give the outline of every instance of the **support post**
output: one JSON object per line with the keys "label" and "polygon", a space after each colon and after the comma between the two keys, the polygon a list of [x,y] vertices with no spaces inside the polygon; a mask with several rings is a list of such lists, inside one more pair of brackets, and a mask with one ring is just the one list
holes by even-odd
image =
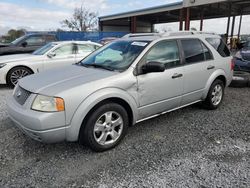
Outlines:
{"label": "support post", "polygon": [[183,29],[183,9],[180,9],[179,20],[179,31],[182,31]]}
{"label": "support post", "polygon": [[131,17],[131,31],[129,32],[133,33],[137,33],[136,32],[137,23],[136,22],[137,20],[135,16],[133,17]]}
{"label": "support post", "polygon": [[190,8],[188,8],[190,7],[186,8],[186,13],[185,24],[185,28],[186,32],[188,30],[190,30]]}
{"label": "support post", "polygon": [[238,33],[238,40],[240,37],[241,30],[242,20],[242,13],[240,16],[239,26]]}
{"label": "support post", "polygon": [[232,38],[234,34],[235,20],[235,16],[233,16],[232,24],[231,31],[231,38]]}
{"label": "support post", "polygon": [[230,41],[230,46],[232,50],[233,47],[233,37],[234,33],[235,19],[235,15],[234,15],[232,20],[231,33],[230,38],[231,36]]}
{"label": "support post", "polygon": [[154,24],[152,22],[151,24],[151,32],[154,32],[155,30]]}
{"label": "support post", "polygon": [[101,31],[102,33],[103,29],[103,24],[100,20],[99,23],[99,31]]}
{"label": "support post", "polygon": [[227,24],[226,37],[226,44],[228,40],[230,26],[231,12],[231,4],[229,5],[228,14],[228,19]]}
{"label": "support post", "polygon": [[203,31],[203,27],[204,13],[204,9],[202,8],[200,16],[200,31]]}

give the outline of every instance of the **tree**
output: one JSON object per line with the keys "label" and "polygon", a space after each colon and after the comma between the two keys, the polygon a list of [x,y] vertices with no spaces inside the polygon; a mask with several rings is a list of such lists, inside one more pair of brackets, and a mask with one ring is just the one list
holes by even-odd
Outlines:
{"label": "tree", "polygon": [[72,18],[68,20],[68,19],[63,20],[61,23],[63,27],[67,27],[72,30],[75,31],[92,31],[96,29],[97,28],[98,18],[98,13],[96,12],[92,12],[82,6],[79,8],[75,8],[74,11],[73,16]]}
{"label": "tree", "polygon": [[10,42],[24,35],[25,35],[25,31],[24,29],[14,30],[16,29],[12,29],[8,31],[7,35],[6,35],[2,37],[5,41]]}

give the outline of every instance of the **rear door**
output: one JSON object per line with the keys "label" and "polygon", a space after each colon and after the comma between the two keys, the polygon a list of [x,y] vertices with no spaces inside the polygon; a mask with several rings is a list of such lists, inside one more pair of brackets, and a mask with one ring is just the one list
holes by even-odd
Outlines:
{"label": "rear door", "polygon": [[207,82],[209,78],[214,71],[215,69],[214,60],[212,54],[208,48],[201,40],[197,39],[181,39],[180,41],[183,51],[184,63],[185,61],[184,70],[184,88],[182,100],[181,105],[185,105],[196,101],[201,99],[204,90]]}

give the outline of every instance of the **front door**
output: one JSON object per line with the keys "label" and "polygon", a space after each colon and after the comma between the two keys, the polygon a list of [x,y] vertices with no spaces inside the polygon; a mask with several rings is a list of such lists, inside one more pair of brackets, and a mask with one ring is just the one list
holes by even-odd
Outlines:
{"label": "front door", "polygon": [[74,44],[70,43],[66,44],[64,44],[60,46],[52,52],[53,54],[53,56],[48,56],[46,60],[44,62],[44,70],[60,68],[60,67],[69,66],[75,63],[75,55]]}
{"label": "front door", "polygon": [[159,62],[165,65],[166,70],[164,72],[156,73],[139,74],[137,77],[138,83],[138,96],[140,104],[139,113],[139,120],[153,115],[159,113],[173,109],[179,107],[182,95],[183,89],[183,67],[181,63],[179,50],[178,46],[177,41],[173,40],[167,40],[165,41],[161,41],[155,44],[144,57],[140,63],[139,69],[140,71],[140,66],[149,62]]}

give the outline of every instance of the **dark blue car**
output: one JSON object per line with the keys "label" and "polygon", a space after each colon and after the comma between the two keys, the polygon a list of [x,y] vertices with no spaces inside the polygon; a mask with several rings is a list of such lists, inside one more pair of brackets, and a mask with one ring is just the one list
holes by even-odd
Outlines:
{"label": "dark blue car", "polygon": [[241,50],[237,52],[235,56],[234,57],[235,66],[234,70],[237,71],[243,71],[250,72],[250,41],[246,42]]}

